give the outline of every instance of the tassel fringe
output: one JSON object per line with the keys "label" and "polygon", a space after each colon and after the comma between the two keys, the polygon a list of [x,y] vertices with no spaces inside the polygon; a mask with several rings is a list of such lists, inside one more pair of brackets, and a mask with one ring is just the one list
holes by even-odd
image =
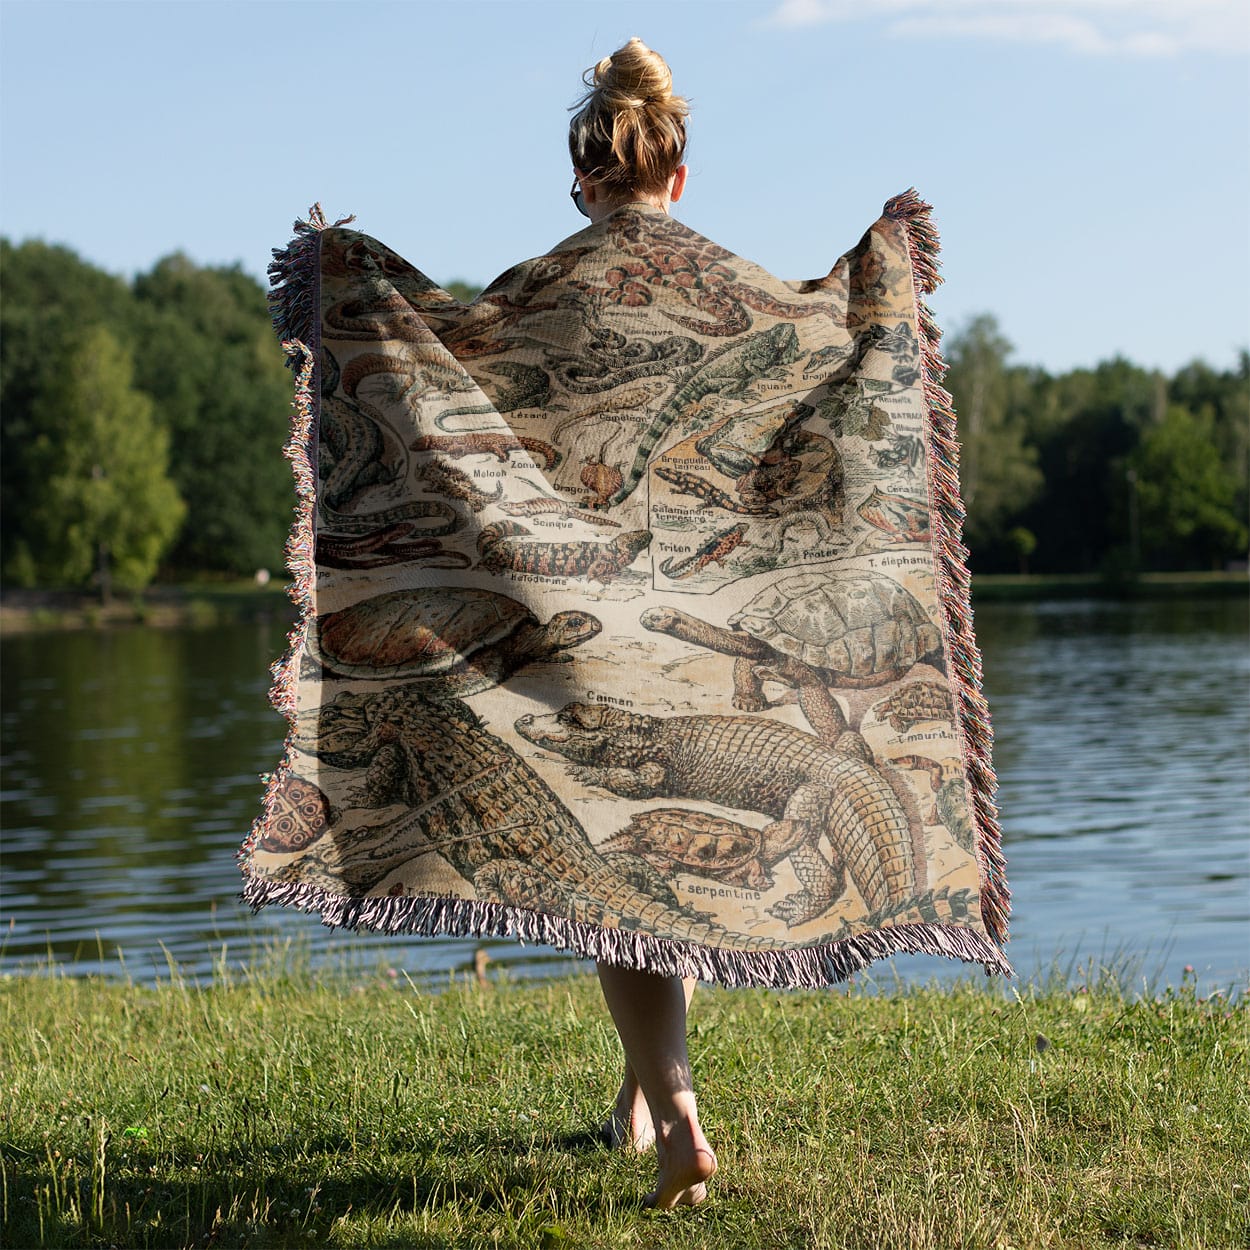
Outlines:
{"label": "tassel fringe", "polygon": [[940,384],[947,368],[940,354],[941,332],[923,298],[939,286],[939,237],[931,218],[932,209],[912,188],[886,202],[884,215],[904,225],[911,263],[922,354],[923,385],[928,413],[928,471],[933,533],[938,595],[943,614],[945,642],[954,673],[956,717],[968,779],[968,806],[974,822],[981,881],[981,913],[987,931],[1001,945],[1007,941],[1010,903],[995,795],[997,780],[992,764],[992,724],[983,694],[981,656],[974,637],[967,550],[961,538],[966,511],[960,495],[957,426],[951,395]]}

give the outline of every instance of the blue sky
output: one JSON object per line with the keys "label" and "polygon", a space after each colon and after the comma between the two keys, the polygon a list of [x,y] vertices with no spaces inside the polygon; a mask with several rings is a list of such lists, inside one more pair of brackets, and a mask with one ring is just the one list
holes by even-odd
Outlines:
{"label": "blue sky", "polygon": [[1226,368],[1249,341],[1250,240],[1246,227],[1250,190],[1250,7],[1241,0],[638,0],[451,0],[423,2],[0,0],[0,226],[9,238],[60,241],[113,272],[130,274],[179,249],[203,263],[240,263],[259,276],[296,216],[319,199],[330,216],[347,214],[436,278],[485,282],[514,261],[542,252],[581,224],[567,197],[566,110],[580,92],[580,71],[636,33],[665,55],[692,107],[689,188],[678,215],[696,229],[788,278],[821,273],[860,236],[888,197],[912,184],[935,205],[947,281],[932,303],[948,330],[980,311],[994,312],[1021,360],[1059,371],[1120,355],[1168,371],[1197,356]]}

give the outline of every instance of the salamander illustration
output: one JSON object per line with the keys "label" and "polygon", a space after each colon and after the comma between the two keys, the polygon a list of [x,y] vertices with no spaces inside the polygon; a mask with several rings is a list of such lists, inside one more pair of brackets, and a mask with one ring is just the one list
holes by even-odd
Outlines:
{"label": "salamander illustration", "polygon": [[766,505],[747,503],[717,487],[699,475],[658,464],[654,470],[657,477],[673,486],[676,493],[693,496],[707,506],[737,513],[759,516],[776,516]]}
{"label": "salamander illustration", "polygon": [[517,522],[501,521],[486,526],[479,535],[478,546],[482,566],[493,571],[506,570],[566,578],[581,578],[607,583],[621,574],[651,542],[653,536],[647,531],[629,531],[607,542],[568,541],[567,542],[532,541],[532,531]]}
{"label": "salamander illustration", "polygon": [[714,562],[723,567],[725,558],[736,548],[744,544],[747,527],[741,523],[713,535],[706,540],[691,554],[679,559],[671,557],[661,563],[660,570],[667,578],[677,580],[692,576]]}

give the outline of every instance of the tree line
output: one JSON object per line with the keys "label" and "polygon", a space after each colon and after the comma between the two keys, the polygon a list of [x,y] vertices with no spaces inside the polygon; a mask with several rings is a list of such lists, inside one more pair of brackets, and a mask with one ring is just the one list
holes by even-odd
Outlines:
{"label": "tree line", "polygon": [[[0,577],[7,585],[142,588],[157,576],[243,575],[280,567],[294,500],[289,467],[279,453],[287,437],[292,383],[271,330],[264,288],[238,266],[205,268],[176,253],[129,282],[103,271],[64,247],[0,239],[0,413],[0,484],[4,513],[0,534]],[[1245,557],[1250,496],[1250,353],[1223,372],[1196,360],[1170,377],[1119,359],[1057,375],[1012,362],[1012,348],[987,314],[948,338],[946,350],[963,446],[961,469],[974,571],[1113,572],[1214,568]],[[455,282],[453,293],[469,298],[475,289]]]}

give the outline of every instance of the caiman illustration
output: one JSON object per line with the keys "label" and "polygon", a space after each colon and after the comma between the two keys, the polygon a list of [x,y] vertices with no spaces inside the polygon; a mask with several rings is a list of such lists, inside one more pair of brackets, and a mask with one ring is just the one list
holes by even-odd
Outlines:
{"label": "caiman illustration", "polygon": [[[518,733],[536,746],[557,753],[576,765],[572,775],[582,783],[631,799],[682,798],[701,800],[772,816],[773,822],[762,833],[761,859],[772,864],[787,858],[803,887],[768,910],[790,927],[821,917],[843,895],[847,873],[870,911],[911,897],[915,889],[912,839],[906,814],[892,787],[876,769],[791,726],[764,718],[739,716],[646,717],[602,704],[569,703],[550,717],[524,716],[514,724]],[[826,837],[834,855],[832,864],[818,847]]]}
{"label": "caiman illustration", "polygon": [[541,457],[543,470],[553,469],[560,461],[560,453],[549,444],[536,438],[520,437],[505,431],[478,432],[459,434],[425,435],[417,438],[411,445],[413,451],[432,451],[455,458],[473,454],[488,454],[505,463],[513,452],[524,451],[535,457]]}
{"label": "caiman illustration", "polygon": [[[376,889],[387,876],[422,855],[435,851],[470,883],[478,900],[505,904],[611,928],[641,930],[659,937],[734,949],[768,949],[769,942],[732,935],[693,909],[679,907],[657,873],[642,859],[622,853],[600,855],[564,803],[506,742],[488,732],[474,712],[457,698],[429,700],[409,686],[364,694],[342,692],[331,702],[299,718],[293,743],[329,767],[358,771],[361,783],[350,797],[354,806],[368,809],[402,803],[407,810],[385,823],[355,828],[350,838],[320,837],[290,871],[293,879],[313,882],[330,892],[360,897]],[[279,868],[274,879],[281,881],[288,870]]]}
{"label": "caiman illustration", "polygon": [[401,680],[412,683],[427,697],[465,696],[498,685],[525,665],[563,659],[562,653],[595,637],[603,628],[596,618],[578,610],[559,612],[543,625],[529,609],[506,595],[484,589],[427,587],[385,593],[318,618],[308,645],[324,667],[341,676],[374,680]]}
{"label": "caiman illustration", "polygon": [[492,571],[506,570],[564,578],[579,578],[607,583],[620,575],[650,544],[653,536],[647,531],[628,531],[606,542],[580,541],[554,542],[532,540],[532,530],[514,521],[499,521],[484,527],[479,535],[478,546],[482,566]]}
{"label": "caiman illustration", "polygon": [[882,575],[864,572],[833,579],[827,573],[805,572],[777,579],[728,620],[728,628],[718,627],[670,607],[649,608],[640,618],[643,627],[734,657],[734,708],[755,713],[769,706],[761,684],[768,678],[797,688],[801,708],[813,730],[828,743],[866,759],[872,758],[864,741],[849,725],[829,687],[864,688],[896,681],[917,663],[940,661],[941,636],[919,603],[903,586]]}
{"label": "caiman illustration", "polygon": [[643,476],[653,453],[673,423],[691,407],[713,394],[743,400],[758,381],[781,375],[784,366],[795,361],[800,353],[798,336],[793,324],[782,323],[730,343],[710,353],[678,388],[641,435],[633,464],[610,503],[619,504],[629,497]]}
{"label": "caiman illustration", "polygon": [[734,549],[744,544],[747,527],[741,523],[713,535],[706,540],[692,553],[682,558],[669,558],[661,563],[660,570],[668,579],[677,580],[692,576],[714,562],[723,568],[725,560]]}

